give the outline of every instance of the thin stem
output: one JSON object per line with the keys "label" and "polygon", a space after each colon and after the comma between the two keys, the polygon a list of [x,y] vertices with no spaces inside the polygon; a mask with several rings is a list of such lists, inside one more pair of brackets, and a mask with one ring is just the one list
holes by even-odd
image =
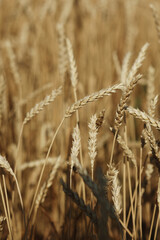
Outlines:
{"label": "thin stem", "polygon": [[154,240],[158,239],[157,238],[157,235],[159,222],[160,210],[159,211],[160,206],[158,206],[158,213],[156,225],[154,237]]}
{"label": "thin stem", "polygon": [[156,207],[157,207],[155,203],[154,207],[152,219],[151,224],[149,235],[149,236],[148,240],[152,239],[151,238],[153,226],[154,220],[155,219]]}
{"label": "thin stem", "polygon": [[129,230],[125,225],[123,221],[119,218],[119,221],[122,226],[129,235],[133,238],[133,236],[131,232]]}
{"label": "thin stem", "polygon": [[111,165],[113,160],[113,156],[115,144],[116,139],[118,132],[118,130],[116,130],[113,141],[111,153],[110,160],[110,167]]}
{"label": "thin stem", "polygon": [[0,181],[0,194],[1,192],[2,201],[3,205],[6,218],[8,228],[10,237],[12,240],[13,238],[10,225],[9,222],[9,220],[6,207],[5,201],[2,188],[1,183]]}
{"label": "thin stem", "polygon": [[[125,158],[124,156],[123,165],[123,222],[126,227],[126,167]],[[126,232],[124,229],[124,240],[126,239]]]}
{"label": "thin stem", "polygon": [[142,151],[143,151],[141,146],[140,151],[140,159],[139,174],[139,221],[140,235],[141,240],[142,238],[142,202],[141,200],[142,196],[141,181],[141,176],[142,162]]}
{"label": "thin stem", "polygon": [[132,216],[133,226],[134,236],[136,240],[136,234],[135,221],[135,217],[133,205],[133,199],[132,195],[131,180],[130,172],[129,163],[127,159],[127,165],[128,179],[129,183],[128,181],[129,185],[129,192],[130,196],[131,208]]}
{"label": "thin stem", "polygon": [[8,213],[8,217],[11,229],[12,229],[12,223],[11,225],[12,221],[11,223],[11,218],[9,204],[7,192],[5,178],[3,174],[2,173],[2,178],[3,182],[4,190],[6,202],[7,211]]}
{"label": "thin stem", "polygon": [[16,153],[16,158],[14,170],[15,175],[17,170],[17,166],[19,163],[20,162],[16,160],[19,159],[18,156],[20,148],[21,140],[24,127],[24,123],[22,123],[22,124],[19,137],[18,142]]}
{"label": "thin stem", "polygon": [[39,179],[37,185],[36,189],[32,203],[31,208],[29,214],[29,219],[30,219],[34,206],[36,199],[39,189],[40,185],[43,175],[47,162],[47,161],[49,157],[49,155],[51,151],[52,146],[57,135],[65,119],[66,118],[63,118],[58,127],[53,137],[47,153],[46,156],[44,164],[43,164]]}

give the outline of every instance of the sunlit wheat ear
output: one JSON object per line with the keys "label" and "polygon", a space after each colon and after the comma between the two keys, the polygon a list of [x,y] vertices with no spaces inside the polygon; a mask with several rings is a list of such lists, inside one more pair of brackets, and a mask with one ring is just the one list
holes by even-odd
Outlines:
{"label": "sunlit wheat ear", "polygon": [[150,147],[153,154],[155,154],[158,158],[159,153],[158,146],[157,146],[155,137],[151,128],[150,124],[147,123],[146,126],[146,132],[148,140],[149,144],[150,142]]}
{"label": "sunlit wheat ear", "polygon": [[81,144],[81,140],[80,133],[78,125],[73,129],[72,139],[73,137],[71,152],[71,162],[70,177],[70,187],[72,187],[72,179],[73,167],[75,163],[75,160],[78,156],[80,149]]}
{"label": "sunlit wheat ear", "polygon": [[157,32],[158,37],[158,41],[160,44],[160,18],[158,13],[154,5],[152,4],[150,4],[150,8],[151,8],[154,20]]}
{"label": "sunlit wheat ear", "polygon": [[73,53],[72,45],[69,39],[66,39],[66,42],[68,55],[70,70],[71,83],[72,83],[73,88],[76,88],[77,87],[78,77],[77,68]]}
{"label": "sunlit wheat ear", "polygon": [[16,183],[17,188],[20,200],[22,208],[23,210],[23,203],[22,198],[19,187],[17,179],[9,163],[6,159],[6,158],[0,155],[0,167],[4,172],[8,173],[12,176]]}
{"label": "sunlit wheat ear", "polygon": [[120,146],[123,150],[124,155],[130,159],[136,168],[137,164],[136,159],[133,153],[129,148],[126,143],[120,135],[118,133],[117,139],[116,137],[117,142],[121,145]]}
{"label": "sunlit wheat ear", "polygon": [[33,117],[39,114],[45,107],[46,106],[48,105],[55,100],[56,97],[61,94],[62,88],[62,87],[57,88],[59,89],[53,90],[51,94],[45,97],[45,99],[35,105],[27,114],[23,122],[23,124],[25,124],[30,121]]}
{"label": "sunlit wheat ear", "polygon": [[[108,166],[109,168],[107,172],[106,177],[109,183],[110,184],[111,184],[112,195],[112,199],[113,201],[115,210],[118,216],[119,216],[122,210],[122,200],[121,191],[120,193],[121,187],[119,182],[118,175],[119,171],[113,166],[115,165],[110,165]],[[108,189],[108,186],[107,187]]]}
{"label": "sunlit wheat ear", "polygon": [[122,65],[121,77],[120,81],[121,79],[121,84],[122,82],[125,86],[127,83],[127,79],[129,67],[129,61],[131,57],[131,53],[129,51],[124,58]]}
{"label": "sunlit wheat ear", "polygon": [[120,102],[117,108],[115,122],[115,129],[117,132],[122,123],[124,113],[124,109],[127,102],[134,88],[138,82],[140,80],[142,76],[140,75],[135,76],[137,72],[142,65],[143,60],[145,59],[145,54],[147,49],[149,45],[147,42],[142,48],[139,54],[130,71],[129,72],[126,82],[127,82],[125,91],[124,92],[121,97]]}
{"label": "sunlit wheat ear", "polygon": [[67,50],[66,43],[65,33],[64,28],[64,24],[60,23],[58,23],[57,26],[58,37],[59,51],[59,70],[61,77],[63,83],[65,75],[65,74],[67,70],[68,62]]}
{"label": "sunlit wheat ear", "polygon": [[132,79],[132,80],[126,88],[126,89],[123,93],[117,108],[115,122],[115,127],[114,127],[117,132],[119,128],[122,124],[125,108],[125,107],[130,96],[133,90],[137,83],[141,78],[142,77],[141,75],[137,75],[137,76]]}
{"label": "sunlit wheat ear", "polygon": [[83,107],[89,103],[90,102],[94,102],[98,100],[99,99],[103,98],[104,96],[108,96],[114,93],[118,90],[124,90],[124,88],[123,84],[116,84],[109,88],[103,89],[98,92],[96,92],[83,98],[79,100],[68,108],[66,111],[65,116],[65,118],[68,118],[69,117],[79,109]]}
{"label": "sunlit wheat ear", "polygon": [[132,80],[136,75],[138,71],[142,65],[143,62],[145,58],[146,52],[149,46],[149,43],[146,43],[141,49],[138,56],[130,70],[127,78],[127,85],[129,85]]}
{"label": "sunlit wheat ear", "polygon": [[93,181],[94,173],[94,164],[97,153],[96,149],[97,145],[97,129],[96,125],[97,119],[96,114],[91,117],[90,122],[88,126],[89,126],[89,132],[88,149],[88,153],[90,158],[91,164],[91,173],[92,179]]}
{"label": "sunlit wheat ear", "polygon": [[147,113],[143,112],[138,109],[136,109],[130,106],[131,107],[127,107],[126,109],[129,113],[130,114],[137,118],[146,123],[150,123],[150,125],[154,127],[158,130],[160,130],[160,121],[156,120],[148,115]]}

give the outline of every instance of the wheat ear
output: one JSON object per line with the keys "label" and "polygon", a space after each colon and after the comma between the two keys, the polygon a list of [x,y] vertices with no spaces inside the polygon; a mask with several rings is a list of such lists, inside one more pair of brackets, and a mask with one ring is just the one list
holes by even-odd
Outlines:
{"label": "wheat ear", "polygon": [[151,8],[154,20],[157,32],[158,37],[158,41],[160,44],[160,21],[158,13],[154,5],[152,4],[150,4],[150,8]]}
{"label": "wheat ear", "polygon": [[53,90],[51,94],[45,97],[45,99],[35,105],[27,114],[23,122],[23,124],[25,124],[29,121],[40,112],[44,109],[44,107],[48,105],[55,100],[56,97],[61,94],[62,88],[62,87],[57,88],[59,89]]}
{"label": "wheat ear", "polygon": [[57,26],[58,37],[59,51],[59,70],[62,81],[62,83],[64,82],[65,72],[66,74],[68,63],[67,50],[65,38],[64,24],[60,23],[58,23]]}
{"label": "wheat ear", "polygon": [[76,63],[74,57],[72,47],[72,45],[69,39],[66,39],[66,42],[68,55],[70,70],[71,83],[72,83],[73,88],[76,88],[77,86],[78,80],[78,76]]}
{"label": "wheat ear", "polygon": [[112,193],[112,198],[114,205],[115,210],[118,216],[119,216],[122,210],[122,197],[120,192],[121,188],[118,178],[118,175],[119,171],[115,168],[113,164],[108,166],[110,167],[109,168],[107,172],[106,177],[108,181],[111,185]]}
{"label": "wheat ear", "polygon": [[109,88],[103,89],[98,92],[96,92],[83,98],[79,100],[75,103],[70,106],[66,111],[65,116],[65,118],[68,118],[69,117],[79,109],[86,105],[86,104],[90,102],[94,102],[101,98],[105,97],[103,96],[108,96],[112,94],[113,93],[114,93],[118,90],[123,90],[124,88],[123,84],[116,84]]}
{"label": "wheat ear", "polygon": [[44,202],[48,192],[48,190],[52,185],[54,179],[59,167],[61,166],[62,162],[62,161],[61,157],[59,157],[56,162],[51,171],[47,180],[42,186],[35,202],[35,208],[32,224],[34,224],[36,217],[38,209],[40,204]]}
{"label": "wheat ear", "polygon": [[6,158],[0,155],[0,167],[3,171],[4,169],[4,172],[8,173],[12,176],[16,183],[17,188],[19,196],[22,209],[24,212],[24,208],[21,194],[18,183],[16,176],[13,171],[9,163],[6,159]]}
{"label": "wheat ear", "polygon": [[122,82],[125,86],[127,83],[128,70],[129,66],[129,61],[131,57],[131,53],[129,51],[124,58],[122,65],[121,77],[120,81],[121,79],[121,84]]}
{"label": "wheat ear", "polygon": [[81,140],[80,133],[78,125],[77,124],[73,131],[72,137],[73,139],[71,151],[71,162],[70,177],[70,188],[72,188],[72,178],[73,168],[75,161],[75,160],[78,156],[80,149],[81,144]]}
{"label": "wheat ear", "polygon": [[150,125],[154,127],[159,130],[160,130],[160,121],[156,120],[150,116],[146,113],[141,111],[142,110],[136,109],[134,108],[130,106],[131,107],[127,107],[126,109],[129,113],[130,114],[137,118],[146,123],[150,123]]}
{"label": "wheat ear", "polygon": [[135,157],[133,153],[129,148],[126,143],[120,135],[118,135],[116,139],[122,149],[123,149],[124,155],[132,161],[135,167],[137,166],[136,158]]}
{"label": "wheat ear", "polygon": [[97,128],[96,126],[97,118],[96,114],[91,117],[90,122],[88,126],[89,126],[89,132],[88,149],[88,153],[90,158],[91,164],[91,171],[92,181],[94,178],[94,164],[97,153],[96,149],[97,141]]}
{"label": "wheat ear", "polygon": [[90,206],[85,204],[83,199],[79,197],[79,195],[75,192],[74,192],[68,187],[67,186],[61,178],[60,182],[63,187],[63,190],[67,196],[68,195],[73,201],[74,202],[75,202],[80,209],[85,212],[85,213],[91,220],[94,224],[97,224],[98,220],[97,219],[96,213],[92,210]]}
{"label": "wheat ear", "polygon": [[125,109],[125,107],[130,96],[134,88],[139,80],[140,80],[142,76],[140,75],[136,75],[138,76],[134,77],[127,87],[120,100],[120,102],[117,108],[115,122],[115,127],[114,127],[117,132],[122,123],[124,113]]}

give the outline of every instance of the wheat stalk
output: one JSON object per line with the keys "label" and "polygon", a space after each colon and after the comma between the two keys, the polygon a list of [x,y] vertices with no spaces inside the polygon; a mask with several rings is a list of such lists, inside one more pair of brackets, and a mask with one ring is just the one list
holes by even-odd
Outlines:
{"label": "wheat stalk", "polygon": [[[16,176],[13,171],[12,168],[11,168],[9,163],[6,159],[6,158],[0,155],[0,167],[5,173],[9,173],[13,178],[15,180],[19,196],[22,209],[24,211],[23,203],[21,194],[18,183]],[[25,216],[24,217],[25,219]]]}

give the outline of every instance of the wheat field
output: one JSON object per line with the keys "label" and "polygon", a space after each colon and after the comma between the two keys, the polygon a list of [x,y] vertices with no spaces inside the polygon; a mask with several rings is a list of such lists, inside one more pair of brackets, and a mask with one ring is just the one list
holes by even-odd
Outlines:
{"label": "wheat field", "polygon": [[156,0],[49,0],[0,0],[0,239],[17,240],[92,240],[160,239],[160,107],[159,93],[160,89],[160,2]]}

